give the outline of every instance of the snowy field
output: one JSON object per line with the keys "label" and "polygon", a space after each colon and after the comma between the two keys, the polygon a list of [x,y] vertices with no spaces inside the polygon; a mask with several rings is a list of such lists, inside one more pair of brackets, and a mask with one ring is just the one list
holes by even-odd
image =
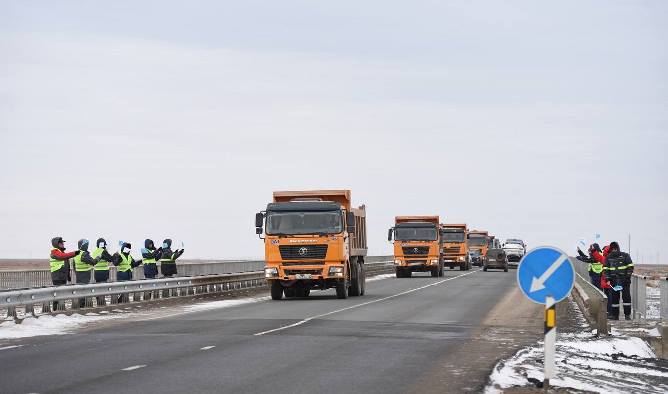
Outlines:
{"label": "snowy field", "polygon": [[[641,338],[625,336],[617,330],[613,330],[613,336],[597,339],[584,323],[584,318],[580,316],[579,321],[582,326],[582,331],[577,333],[558,333],[556,349],[557,378],[550,381],[551,385],[572,390],[599,393],[668,393],[668,361],[658,360],[650,346]],[[543,342],[536,345],[522,349],[509,359],[498,362],[492,373],[485,393],[502,393],[503,389],[536,385],[543,381]]]}

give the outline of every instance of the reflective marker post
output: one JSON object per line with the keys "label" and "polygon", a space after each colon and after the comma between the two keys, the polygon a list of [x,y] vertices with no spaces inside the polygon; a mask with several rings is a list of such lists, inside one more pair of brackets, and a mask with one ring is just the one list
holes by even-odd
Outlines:
{"label": "reflective marker post", "polygon": [[544,352],[544,388],[548,388],[550,379],[555,377],[556,362],[555,364],[556,342],[556,303],[554,298],[550,296],[546,296],[545,313],[545,329]]}
{"label": "reflective marker post", "polygon": [[518,285],[522,291],[531,301],[544,305],[545,315],[544,368],[544,388],[548,388],[550,380],[556,378],[556,303],[566,298],[571,291],[575,281],[575,271],[568,255],[556,248],[550,247],[539,247],[532,250],[521,259],[517,274]]}

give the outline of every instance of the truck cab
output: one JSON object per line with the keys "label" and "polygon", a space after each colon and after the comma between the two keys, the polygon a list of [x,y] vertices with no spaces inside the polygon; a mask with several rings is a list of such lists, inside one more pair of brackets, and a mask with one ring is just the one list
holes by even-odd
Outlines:
{"label": "truck cab", "polygon": [[411,277],[413,272],[430,272],[433,277],[443,276],[443,262],[441,252],[441,243],[438,216],[396,216],[395,221],[395,226],[389,229],[388,236],[388,241],[394,241],[394,259],[396,278],[402,278]]}
{"label": "truck cab", "polygon": [[454,269],[456,265],[462,270],[469,270],[471,266],[467,242],[468,228],[466,224],[442,224],[440,227],[440,233],[442,244],[442,251],[444,263],[445,266],[449,266],[450,269]]}
{"label": "truck cab", "polygon": [[477,230],[469,232],[467,240],[468,247],[469,249],[470,259],[473,265],[482,266],[487,258],[488,244],[489,240],[489,236],[487,231],[482,231]]}
{"label": "truck cab", "polygon": [[283,298],[307,297],[313,289],[326,290],[334,287],[338,298],[363,295],[365,291],[365,280],[364,259],[367,253],[365,206],[351,208],[350,190],[319,190],[315,191],[283,191],[274,193],[273,202],[268,204],[265,210],[256,214],[256,233],[263,239],[265,247],[265,276],[271,290],[272,299],[279,300]]}

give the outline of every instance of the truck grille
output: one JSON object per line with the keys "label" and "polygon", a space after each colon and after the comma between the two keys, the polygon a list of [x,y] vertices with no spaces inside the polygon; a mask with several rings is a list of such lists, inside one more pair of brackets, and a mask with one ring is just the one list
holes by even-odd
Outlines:
{"label": "truck grille", "polygon": [[454,254],[459,254],[460,252],[460,248],[458,247],[446,247],[448,248],[444,248],[444,253],[449,255]]}
{"label": "truck grille", "polygon": [[419,246],[415,247],[402,247],[404,255],[408,256],[409,255],[427,255],[429,251],[429,247],[427,246]]}
{"label": "truck grille", "polygon": [[286,275],[306,274],[317,275],[322,275],[322,270],[318,269],[285,269],[284,271]]}
{"label": "truck grille", "polygon": [[279,249],[282,259],[287,260],[319,259],[324,259],[327,253],[328,245],[280,245]]}

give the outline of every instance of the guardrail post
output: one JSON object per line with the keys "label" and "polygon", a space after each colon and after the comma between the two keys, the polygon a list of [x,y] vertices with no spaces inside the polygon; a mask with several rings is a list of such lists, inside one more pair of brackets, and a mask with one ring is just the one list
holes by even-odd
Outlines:
{"label": "guardrail post", "polygon": [[638,309],[639,319],[643,320],[646,319],[647,313],[646,292],[647,294],[646,287],[646,277],[638,277],[637,287]]}
{"label": "guardrail post", "polygon": [[640,318],[639,310],[638,305],[638,280],[637,276],[633,275],[632,274],[631,281],[631,295],[632,299],[631,301],[632,305],[633,317],[634,320],[639,320]]}
{"label": "guardrail post", "polygon": [[96,299],[98,308],[99,307],[102,306],[106,306],[106,297],[104,296],[98,296]]}
{"label": "guardrail post", "polygon": [[668,322],[668,278],[661,278],[659,287],[660,293],[660,317],[664,322]]}

